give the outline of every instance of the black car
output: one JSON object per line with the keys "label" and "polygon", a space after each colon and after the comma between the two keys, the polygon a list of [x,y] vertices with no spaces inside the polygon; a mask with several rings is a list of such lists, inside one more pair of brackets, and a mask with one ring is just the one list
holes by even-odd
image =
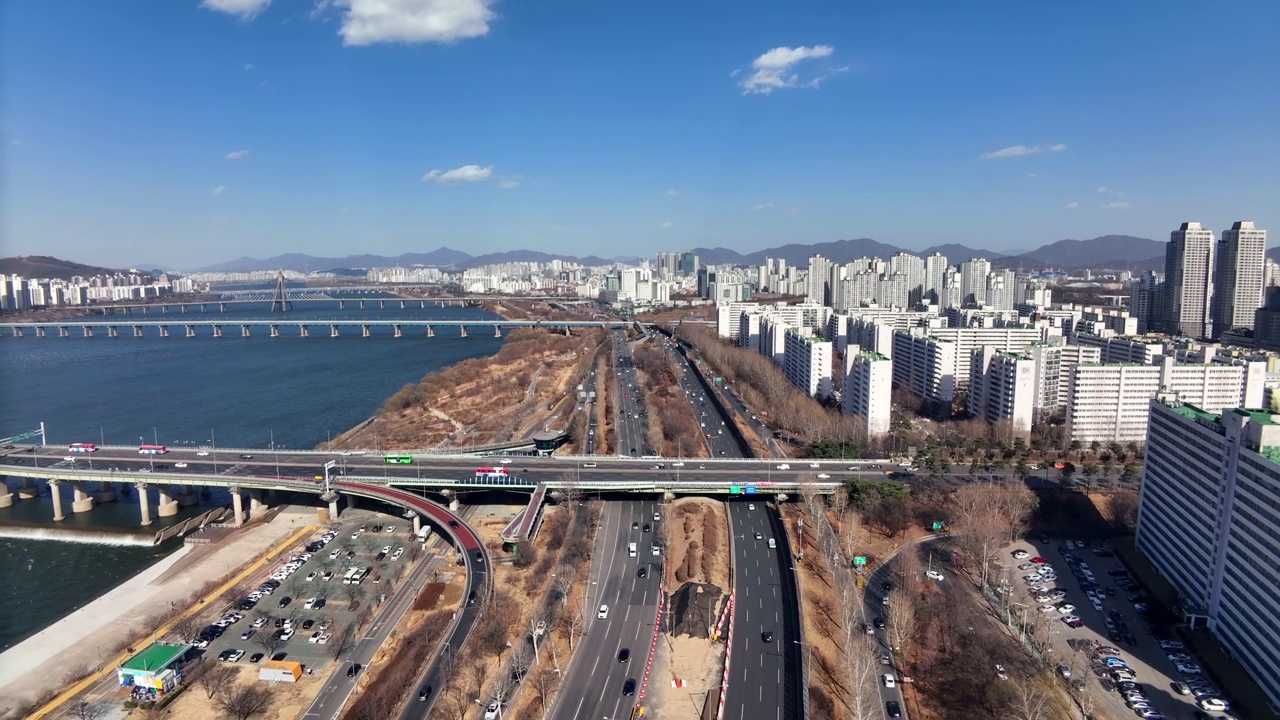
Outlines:
{"label": "black car", "polygon": [[637,571],[637,578],[647,578],[647,567],[640,567]]}
{"label": "black car", "polygon": [[288,606],[291,602],[291,597],[285,596],[280,599],[279,604],[279,608],[284,608]]}
{"label": "black car", "polygon": [[249,658],[249,663],[258,663],[263,659],[264,655],[263,653],[253,653]]}
{"label": "black car", "polygon": [[888,701],[886,704],[886,713],[889,718],[901,718],[901,709],[899,701]]}
{"label": "black car", "polygon": [[636,681],[633,679],[627,679],[624,683],[622,692],[626,696],[630,696],[635,693],[636,685]]}
{"label": "black car", "polygon": [[426,701],[430,697],[432,690],[432,686],[427,686],[420,690],[418,698],[419,701]]}
{"label": "black car", "polygon": [[647,523],[643,525],[642,530],[644,532],[649,532],[651,528],[650,524]]}
{"label": "black car", "polygon": [[886,628],[886,624],[883,618],[875,618],[874,625],[876,629],[882,630]]}
{"label": "black car", "polygon": [[303,621],[301,626],[302,630],[310,630],[314,624],[314,620],[310,619],[306,619],[308,620]]}
{"label": "black car", "polygon": [[475,553],[475,560],[479,563],[483,563],[484,559],[483,554],[480,550]]}
{"label": "black car", "polygon": [[286,652],[278,652],[273,655],[271,659],[277,662],[285,660],[289,654]]}
{"label": "black car", "polygon": [[457,520],[450,519],[448,523],[451,528],[458,528],[459,524]]}
{"label": "black car", "polygon": [[619,652],[617,658],[618,662],[623,663],[628,662],[631,654],[629,648],[622,648]]}
{"label": "black car", "polygon": [[362,666],[358,663],[354,663],[348,668],[347,675],[349,677],[354,677],[360,670]]}
{"label": "black car", "polygon": [[470,591],[468,598],[468,604],[474,604],[476,599],[476,591]]}
{"label": "black car", "polygon": [[764,631],[761,635],[762,642],[766,643],[770,643],[773,641],[774,637],[773,633],[769,631]]}

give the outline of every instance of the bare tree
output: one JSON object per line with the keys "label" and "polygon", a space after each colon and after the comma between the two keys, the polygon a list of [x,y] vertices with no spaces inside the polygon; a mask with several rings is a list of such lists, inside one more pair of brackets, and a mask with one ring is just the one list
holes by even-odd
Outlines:
{"label": "bare tree", "polygon": [[575,604],[575,605],[568,607],[561,617],[562,625],[568,634],[569,646],[571,651],[574,649],[575,637],[580,636],[586,622],[585,613],[581,607]]}
{"label": "bare tree", "polygon": [[567,564],[562,564],[557,567],[552,587],[562,603],[566,603],[570,592],[575,585],[577,572],[575,567]]}
{"label": "bare tree", "polygon": [[221,696],[215,700],[215,704],[221,711],[235,720],[248,720],[256,716],[265,715],[272,704],[274,697],[270,688],[264,685],[254,682],[237,684],[223,692]]}
{"label": "bare tree", "polygon": [[1010,686],[1011,695],[1006,710],[1006,717],[1010,720],[1048,720],[1055,716],[1053,705],[1050,695],[1044,691],[1038,678],[1033,677],[1025,679],[1015,679]]}
{"label": "bare tree", "polygon": [[270,631],[264,627],[261,632],[257,633],[253,638],[253,642],[265,650],[268,655],[272,655],[287,643],[277,633]]}
{"label": "bare tree", "polygon": [[867,635],[856,628],[846,628],[844,652],[841,656],[841,662],[847,688],[847,697],[845,704],[852,720],[877,720],[882,717],[879,689],[876,684],[876,677],[880,668],[874,636]]}
{"label": "bare tree", "polygon": [[172,628],[171,635],[184,643],[190,643],[196,639],[204,625],[195,615],[188,615],[175,623]]}
{"label": "bare tree", "polygon": [[467,669],[470,682],[473,690],[470,694],[473,697],[479,698],[489,677],[489,664],[485,658],[475,658]]}
{"label": "bare tree", "polygon": [[208,699],[212,699],[228,685],[238,673],[235,667],[223,662],[212,662],[207,660],[201,663],[202,667],[195,681],[198,686],[205,691]]}
{"label": "bare tree", "polygon": [[541,709],[542,716],[545,720],[549,711],[548,701],[556,686],[557,680],[557,673],[550,667],[541,667],[531,675],[531,681]]}
{"label": "bare tree", "polygon": [[328,644],[328,653],[336,660],[339,658],[355,645],[356,637],[355,631],[351,624],[345,624],[333,632]]}
{"label": "bare tree", "polygon": [[888,609],[887,627],[888,637],[895,654],[901,657],[905,657],[908,649],[916,636],[917,628],[917,619],[916,608],[917,596],[909,592],[899,591],[891,594]]}
{"label": "bare tree", "polygon": [[507,665],[517,682],[527,674],[534,661],[534,655],[531,645],[523,640],[513,646],[511,655],[509,657]]}
{"label": "bare tree", "polygon": [[92,703],[85,701],[80,701],[72,704],[68,709],[68,713],[77,720],[98,720],[106,715],[110,706],[100,703]]}

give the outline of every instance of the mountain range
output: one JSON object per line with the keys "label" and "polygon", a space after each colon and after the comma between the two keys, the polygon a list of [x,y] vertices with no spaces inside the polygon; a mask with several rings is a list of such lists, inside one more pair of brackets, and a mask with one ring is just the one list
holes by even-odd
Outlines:
{"label": "mountain range", "polygon": [[87,277],[112,275],[123,270],[88,265],[46,256],[16,256],[12,257],[0,258],[0,275],[16,275],[27,278],[58,278],[66,280],[76,276]]}
{"label": "mountain range", "polygon": [[[998,266],[1029,269],[1051,267],[1085,267],[1139,270],[1163,266],[1164,242],[1124,235],[1108,235],[1087,240],[1061,240],[1025,253],[1013,254],[998,253],[957,244],[944,244],[918,251],[908,250],[868,238],[859,238],[812,244],[794,243],[743,254],[728,247],[693,248],[704,264],[761,265],[766,257],[783,258],[791,265],[806,266],[809,256],[817,254],[836,262],[845,263],[861,257],[887,258],[902,251],[926,257],[935,252],[943,253],[953,265],[971,257],[985,257]],[[429,252],[386,256],[366,254],[341,257],[316,257],[299,253],[291,253],[263,259],[244,257],[200,268],[201,272],[242,272],[283,269],[303,272],[358,268],[422,265],[461,270],[492,264],[510,262],[546,262],[557,259],[590,266],[637,262],[638,258],[626,257],[602,258],[595,256],[580,257],[527,250],[516,250],[473,256],[462,251],[442,247]]]}

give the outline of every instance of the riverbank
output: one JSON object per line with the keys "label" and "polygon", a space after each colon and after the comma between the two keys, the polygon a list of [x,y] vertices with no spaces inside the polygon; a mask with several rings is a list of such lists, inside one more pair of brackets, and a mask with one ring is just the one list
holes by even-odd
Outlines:
{"label": "riverbank", "polygon": [[147,625],[149,620],[169,614],[176,607],[185,607],[210,580],[221,577],[258,558],[314,519],[313,508],[295,507],[276,515],[270,522],[250,525],[215,546],[197,549],[188,544],[0,655],[0,718],[6,708],[14,708],[67,686],[66,676],[82,669],[92,671],[117,657],[117,649],[156,629]]}
{"label": "riverbank", "polygon": [[[382,448],[442,449],[522,440],[543,429],[561,430],[569,428],[577,408],[576,386],[584,381],[596,352],[605,339],[603,329],[577,329],[566,335],[549,329],[522,328],[509,332],[499,352],[493,356],[469,359],[430,374],[401,388],[370,418],[333,439],[332,448],[376,450]],[[500,301],[484,301],[483,309],[507,320],[536,320],[583,319],[585,314],[550,306],[546,303],[504,303]]]}

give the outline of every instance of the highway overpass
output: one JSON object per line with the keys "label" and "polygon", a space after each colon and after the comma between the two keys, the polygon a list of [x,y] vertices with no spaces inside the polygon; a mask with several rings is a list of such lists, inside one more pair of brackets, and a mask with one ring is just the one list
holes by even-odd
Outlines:
{"label": "highway overpass", "polygon": [[503,328],[543,328],[567,331],[574,328],[618,328],[627,325],[625,321],[507,320],[472,320],[398,319],[380,320],[358,319],[317,319],[307,320],[261,319],[213,320],[175,319],[169,320],[136,320],[116,321],[56,320],[15,323],[0,323],[0,336],[23,337],[29,334],[36,337],[71,337],[74,333],[86,337],[154,336],[165,337],[175,336],[188,337],[206,336],[221,337],[226,335],[252,337],[255,333],[277,338],[285,332],[309,338],[316,329],[321,336],[340,337],[345,332],[357,332],[364,337],[387,334],[397,338],[413,332],[434,338],[437,329],[451,329],[464,338],[472,330],[487,330],[499,337]]}

